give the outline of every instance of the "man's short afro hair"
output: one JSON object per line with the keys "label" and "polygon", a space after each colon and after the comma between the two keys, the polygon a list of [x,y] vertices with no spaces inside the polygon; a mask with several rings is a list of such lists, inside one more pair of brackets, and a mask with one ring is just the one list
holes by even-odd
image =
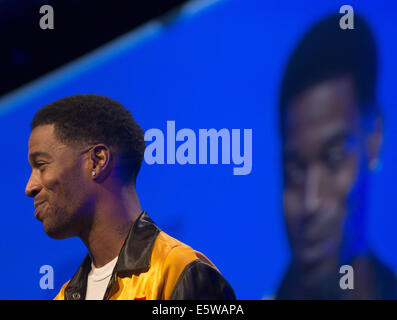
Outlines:
{"label": "man's short afro hair", "polygon": [[99,143],[103,143],[109,146],[112,152],[116,154],[119,162],[122,175],[121,180],[126,183],[135,183],[137,175],[140,169],[144,154],[145,149],[144,134],[142,129],[133,118],[130,112],[119,102],[107,97],[95,94],[79,94],[72,96],[63,98],[53,102],[41,108],[35,115],[31,123],[31,130],[41,125],[53,124],[56,137],[63,143],[73,146],[87,146]]}

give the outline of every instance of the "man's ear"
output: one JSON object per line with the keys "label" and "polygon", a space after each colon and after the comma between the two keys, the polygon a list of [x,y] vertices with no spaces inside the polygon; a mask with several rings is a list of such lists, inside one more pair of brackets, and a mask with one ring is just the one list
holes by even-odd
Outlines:
{"label": "man's ear", "polygon": [[369,160],[368,166],[370,170],[375,171],[380,168],[381,161],[380,160],[380,153],[382,145],[383,139],[383,119],[379,114],[375,119],[367,137],[367,141],[368,162]]}
{"label": "man's ear", "polygon": [[112,153],[110,149],[107,145],[103,144],[98,144],[93,147],[90,152],[90,166],[91,174],[92,178],[99,182],[103,181],[111,174]]}

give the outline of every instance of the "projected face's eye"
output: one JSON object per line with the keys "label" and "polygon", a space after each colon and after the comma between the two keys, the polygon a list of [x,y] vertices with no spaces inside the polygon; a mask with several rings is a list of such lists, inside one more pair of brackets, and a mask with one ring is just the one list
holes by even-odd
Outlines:
{"label": "projected face's eye", "polygon": [[295,159],[286,159],[284,163],[284,183],[288,186],[293,186],[298,185],[303,183],[305,178],[305,170],[304,165]]}
{"label": "projected face's eye", "polygon": [[346,159],[347,155],[346,149],[345,151],[342,145],[331,149],[326,152],[323,157],[323,160],[327,167],[331,170],[338,170],[343,164]]}
{"label": "projected face's eye", "polygon": [[322,155],[322,160],[325,165],[329,170],[333,171],[337,171],[341,169],[346,162],[348,160],[349,156],[356,146],[355,139],[347,134],[341,134],[338,138],[333,141],[324,148],[325,149]]}

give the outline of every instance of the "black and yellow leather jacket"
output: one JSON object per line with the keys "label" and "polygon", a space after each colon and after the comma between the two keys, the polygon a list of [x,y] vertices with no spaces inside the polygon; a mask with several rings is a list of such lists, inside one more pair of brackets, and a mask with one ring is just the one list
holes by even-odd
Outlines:
{"label": "black and yellow leather jacket", "polygon": [[[235,300],[235,295],[233,289],[209,259],[185,244],[171,237],[159,229],[145,212],[142,212],[131,228],[121,250],[103,299],[116,300],[152,300],[175,299],[179,300],[186,299],[191,300],[230,299]],[[55,300],[85,300],[87,277],[91,267],[91,258],[87,255],[72,279],[63,285]]]}

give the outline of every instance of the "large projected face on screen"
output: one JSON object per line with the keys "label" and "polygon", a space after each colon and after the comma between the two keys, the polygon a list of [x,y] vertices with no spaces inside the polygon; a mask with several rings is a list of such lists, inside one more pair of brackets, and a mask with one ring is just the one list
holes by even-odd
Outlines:
{"label": "large projected face on screen", "polygon": [[[357,209],[357,201],[362,202],[366,192],[360,184],[365,182],[365,178],[359,179],[358,176],[364,176],[371,162],[375,161],[380,141],[380,132],[365,132],[357,103],[352,77],[346,76],[329,80],[309,88],[292,102],[288,110],[284,154],[284,173],[285,177],[284,198],[284,209],[290,241],[295,262],[303,268],[301,278],[308,288],[313,288],[330,276],[338,276],[335,272],[340,266],[342,255],[349,255],[349,259],[363,252],[365,246],[362,225],[356,223],[353,231],[350,227],[344,232],[356,233],[354,241],[360,242],[359,247],[351,248],[349,243],[343,243],[344,224],[349,215]],[[368,155],[368,147],[371,147],[372,161]],[[365,143],[377,138],[371,145]],[[364,219],[364,213],[360,212],[360,219]],[[356,250],[359,252],[345,252],[349,250]]]}
{"label": "large projected face on screen", "polygon": [[[360,118],[354,94],[354,87],[350,77],[329,80],[308,89],[294,100],[288,110],[284,158],[285,185],[284,196],[284,208],[293,251],[296,255],[296,259],[305,264],[310,265],[321,259],[329,259],[339,254],[343,224],[345,218],[348,192],[352,189],[359,167],[362,150],[360,143]],[[324,262],[324,268],[333,266]]]}
{"label": "large projected face on screen", "polygon": [[[385,294],[376,288],[381,282],[377,275],[382,264],[374,258],[366,234],[369,169],[374,169],[378,160],[382,137],[381,119],[374,92],[377,71],[376,48],[370,29],[364,20],[357,18],[359,25],[354,33],[343,33],[335,26],[338,16],[331,16],[315,24],[305,35],[293,53],[283,80],[280,111],[282,136],[284,189],[283,196],[284,212],[293,260],[279,292],[279,297],[290,298],[329,298],[338,299],[349,296],[359,298],[376,298]],[[353,266],[362,286],[353,293],[341,290],[338,282],[340,265]],[[393,283],[393,272],[389,270],[389,279]]]}

